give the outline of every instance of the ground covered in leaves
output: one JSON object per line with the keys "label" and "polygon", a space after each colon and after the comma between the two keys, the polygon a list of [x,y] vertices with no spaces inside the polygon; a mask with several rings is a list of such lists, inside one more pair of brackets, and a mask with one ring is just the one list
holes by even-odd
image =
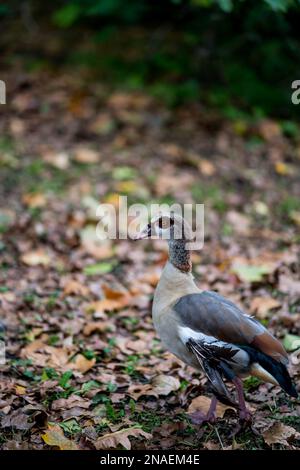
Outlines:
{"label": "ground covered in leaves", "polygon": [[165,242],[158,241],[132,242],[128,240],[101,242],[94,236],[98,218],[95,211],[99,202],[117,203],[119,194],[128,195],[128,203],[205,203],[205,244],[202,251],[193,253],[194,272],[200,287],[221,293],[261,320],[284,344],[291,353],[290,372],[299,385],[300,269],[299,247],[300,207],[300,128],[292,122],[257,119],[235,113],[230,120],[197,104],[170,110],[143,94],[118,91],[108,93],[104,85],[67,74],[24,73],[16,69],[6,80],[10,87],[8,105],[1,107],[0,126],[1,203],[0,222],[1,280],[0,291],[2,335],[6,348],[6,361],[1,367],[0,398],[0,441],[2,449],[102,449],[106,448],[179,449],[237,449],[298,448],[300,441],[300,402],[289,398],[277,387],[250,378],[245,381],[247,401],[254,414],[257,436],[246,429],[233,440],[229,435],[236,422],[236,411],[220,406],[216,426],[207,426],[201,435],[187,415],[196,409],[205,410],[208,406],[206,380],[163,349],[153,329],[151,317],[151,299],[167,255]]}

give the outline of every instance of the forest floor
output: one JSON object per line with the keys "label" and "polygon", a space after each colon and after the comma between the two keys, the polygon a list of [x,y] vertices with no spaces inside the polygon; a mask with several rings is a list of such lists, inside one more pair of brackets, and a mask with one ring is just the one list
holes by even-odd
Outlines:
{"label": "forest floor", "polygon": [[201,251],[193,253],[193,268],[199,287],[219,292],[262,321],[290,352],[290,372],[299,389],[300,330],[300,129],[293,123],[265,119],[255,120],[239,115],[229,119],[196,103],[170,110],[143,93],[109,92],[100,82],[88,82],[76,75],[18,71],[8,77],[9,89],[8,104],[0,109],[0,229],[0,291],[2,334],[6,349],[6,362],[1,367],[0,398],[0,442],[3,449],[41,449],[58,447],[62,449],[98,449],[122,447],[138,449],[237,449],[300,448],[300,401],[288,397],[279,388],[253,379],[245,379],[246,396],[259,436],[246,429],[234,438],[229,437],[237,421],[235,410],[220,406],[216,426],[207,425],[202,433],[190,421],[189,414],[196,409],[206,409],[209,393],[205,377],[184,365],[162,347],[152,326],[151,305],[154,289],[168,254],[165,242],[120,240],[100,242],[95,235],[97,205],[101,202],[117,205],[118,195],[128,195],[128,203],[205,203],[205,244]]}

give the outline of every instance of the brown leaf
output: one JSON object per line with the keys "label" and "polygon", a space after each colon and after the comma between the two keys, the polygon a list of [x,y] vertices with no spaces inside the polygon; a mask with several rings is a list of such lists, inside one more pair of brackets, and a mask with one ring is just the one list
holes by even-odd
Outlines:
{"label": "brown leaf", "polygon": [[88,407],[89,409],[90,404],[89,400],[86,400],[81,397],[77,395],[71,395],[68,399],[61,398],[53,401],[52,404],[51,409],[54,410],[61,410],[70,409],[74,407],[78,407],[87,409]]}
{"label": "brown leaf", "polygon": [[28,194],[24,194],[22,198],[22,202],[26,205],[31,208],[36,208],[45,206],[47,202],[47,200],[44,194],[42,193],[26,193]]}
{"label": "brown leaf", "polygon": [[131,298],[130,294],[126,291],[120,291],[114,290],[110,288],[103,284],[102,288],[106,298],[89,304],[88,309],[100,313],[106,311],[118,310],[128,305],[129,305]]}
{"label": "brown leaf", "polygon": [[[192,400],[192,401],[188,409],[188,414],[192,414],[196,411],[202,411],[205,415],[208,411],[210,406],[211,400],[209,397],[203,396],[199,396]],[[223,418],[224,415],[226,410],[231,409],[235,409],[233,408],[225,405],[219,402],[217,403],[216,412],[216,416],[219,418]]]}
{"label": "brown leaf", "polygon": [[233,229],[237,234],[246,236],[249,235],[250,227],[250,221],[248,217],[236,211],[231,210],[227,212],[226,218],[227,222],[233,227]]}
{"label": "brown leaf", "polygon": [[267,141],[271,141],[275,138],[277,138],[281,136],[282,135],[281,130],[281,129],[278,123],[269,119],[263,119],[258,125],[258,131],[261,136]]}
{"label": "brown leaf", "polygon": [[280,275],[279,282],[279,290],[284,293],[286,293],[292,295],[300,295],[300,281],[296,280],[289,276],[282,274],[284,275]]}
{"label": "brown leaf", "polygon": [[100,154],[94,150],[91,149],[86,147],[78,147],[74,152],[74,160],[81,163],[95,163],[99,162],[100,158]]}
{"label": "brown leaf", "polygon": [[69,279],[64,286],[64,295],[73,295],[71,294],[83,296],[88,296],[90,292],[88,287],[85,286],[79,282],[75,280]]}
{"label": "brown leaf", "polygon": [[1,427],[4,428],[10,427],[14,428],[18,430],[27,430],[33,427],[34,423],[27,414],[23,413],[21,409],[16,409],[18,410],[15,410],[9,415],[3,417],[1,423]]}
{"label": "brown leaf", "polygon": [[115,331],[116,329],[115,325],[110,322],[106,321],[99,321],[95,322],[90,322],[84,327],[83,332],[84,336],[89,336],[95,332],[98,331],[100,332]]}
{"label": "brown leaf", "polygon": [[30,266],[34,266],[41,265],[46,266],[50,264],[51,260],[49,256],[45,250],[41,249],[36,249],[38,250],[33,250],[23,254],[21,257],[22,262],[27,265]]}
{"label": "brown leaf", "polygon": [[136,400],[142,396],[164,396],[168,395],[173,391],[177,391],[180,387],[180,382],[177,378],[160,374],[154,378],[150,384],[138,385],[133,385],[129,387],[128,392],[130,396]]}
{"label": "brown leaf", "polygon": [[61,428],[57,425],[51,426],[50,424],[48,431],[47,431],[41,436],[45,443],[49,445],[49,446],[53,446],[57,447],[61,450],[78,450],[78,445],[77,447],[76,443],[65,437]]}
{"label": "brown leaf", "polygon": [[86,225],[80,232],[81,243],[84,250],[95,258],[99,260],[109,258],[113,254],[111,240],[108,239],[104,240],[100,240],[97,235],[95,225]]}
{"label": "brown leaf", "polygon": [[267,430],[262,433],[265,442],[269,445],[276,444],[280,444],[288,446],[290,441],[296,440],[300,440],[300,433],[296,431],[293,427],[285,425],[280,422],[274,422]]}
{"label": "brown leaf", "polygon": [[292,166],[285,163],[286,162],[279,161],[275,163],[275,169],[276,173],[281,174],[279,175],[285,176],[290,175],[294,173],[294,170]]}
{"label": "brown leaf", "polygon": [[96,358],[92,358],[91,360],[86,359],[82,354],[78,354],[75,359],[75,360],[71,365],[71,369],[77,370],[84,374],[85,373],[91,369],[95,364],[96,362]]}
{"label": "brown leaf", "polygon": [[204,175],[207,176],[211,176],[215,174],[216,170],[216,169],[213,163],[210,161],[206,159],[202,158],[200,158],[198,164],[199,171]]}
{"label": "brown leaf", "polygon": [[164,396],[168,395],[173,391],[177,391],[180,387],[180,381],[175,377],[163,375],[162,374],[157,376],[153,379],[151,384],[153,388],[153,392],[158,395],[164,395]]}
{"label": "brown leaf", "polygon": [[151,439],[152,435],[143,431],[141,428],[131,427],[133,428],[126,428],[119,431],[113,433],[109,433],[101,437],[95,442],[95,446],[97,450],[108,449],[116,449],[121,444],[125,449],[129,450],[131,449],[131,445],[129,437],[139,438],[143,437],[146,439]]}
{"label": "brown leaf", "polygon": [[257,296],[259,297],[254,297],[252,301],[251,302],[250,309],[258,318],[263,319],[265,318],[272,309],[276,309],[280,307],[281,303],[277,300],[270,297]]}
{"label": "brown leaf", "polygon": [[70,158],[68,153],[64,152],[61,152],[57,153],[51,150],[46,150],[43,155],[43,160],[47,162],[50,165],[61,170],[66,170],[69,166],[69,162]]}

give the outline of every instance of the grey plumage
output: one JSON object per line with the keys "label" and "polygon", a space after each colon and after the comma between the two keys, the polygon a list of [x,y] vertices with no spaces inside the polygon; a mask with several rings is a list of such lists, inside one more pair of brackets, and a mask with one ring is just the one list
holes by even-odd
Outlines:
{"label": "grey plumage", "polygon": [[[155,292],[152,311],[154,325],[160,337],[166,348],[187,364],[204,371],[210,383],[214,393],[221,401],[237,406],[236,402],[232,399],[223,380],[227,379],[233,381],[236,386],[240,388],[239,377],[254,375],[274,384],[280,384],[291,396],[296,396],[296,392],[291,383],[286,367],[288,361],[287,354],[280,342],[269,333],[263,325],[253,318],[247,315],[232,302],[214,292],[209,291],[203,292],[196,286],[191,270],[190,252],[186,248],[186,242],[192,239],[191,229],[180,216],[172,218],[160,217],[151,221],[151,233],[161,234],[168,229],[170,234],[169,247],[169,259],[163,271]],[[184,226],[184,236],[181,240],[175,239],[176,223],[179,231]],[[246,413],[244,402],[240,403],[242,412]],[[143,230],[141,238],[145,238],[149,231]],[[243,399],[239,396],[239,401]]]}

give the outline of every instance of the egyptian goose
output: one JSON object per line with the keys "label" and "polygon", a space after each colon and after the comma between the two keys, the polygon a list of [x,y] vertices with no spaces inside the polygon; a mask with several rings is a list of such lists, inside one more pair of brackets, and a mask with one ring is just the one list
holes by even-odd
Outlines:
{"label": "egyptian goose", "polygon": [[[250,375],[279,386],[292,397],[297,397],[297,393],[287,370],[288,356],[281,343],[268,332],[266,328],[255,319],[246,314],[230,301],[213,291],[201,291],[194,282],[190,253],[186,246],[187,242],[192,240],[192,231],[190,225],[179,215],[172,213],[168,215],[158,215],[141,231],[135,239],[149,238],[153,235],[160,237],[167,233],[169,248],[169,259],[164,268],[155,292],[152,311],[154,325],[161,340],[168,349],[185,363],[205,373],[213,393],[209,412],[204,416],[200,411],[193,414],[192,419],[194,423],[214,422],[216,418],[215,413],[217,401],[233,406],[239,410],[240,425],[251,422],[251,415],[246,407],[241,379]],[[233,383],[236,387],[238,402],[231,396],[225,384],[224,379]]]}

